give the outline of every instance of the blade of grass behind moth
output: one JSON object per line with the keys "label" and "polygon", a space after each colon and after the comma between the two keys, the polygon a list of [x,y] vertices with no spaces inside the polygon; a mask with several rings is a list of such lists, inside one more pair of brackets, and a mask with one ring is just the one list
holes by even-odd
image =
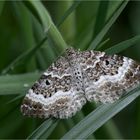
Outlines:
{"label": "blade of grass behind moth", "polygon": [[[29,12],[26,6],[25,8],[25,5],[21,2],[12,2],[13,8],[15,12],[16,16],[15,15],[18,24],[19,24],[21,34],[22,38],[21,38],[23,43],[22,44],[22,48],[23,46],[26,50],[34,46],[35,45],[34,34],[33,36],[32,20],[32,16]],[[36,66],[35,59],[33,58],[27,63],[26,67],[27,71],[31,71],[35,70]]]}
{"label": "blade of grass behind moth", "polygon": [[32,57],[39,48],[40,50],[40,48],[44,43],[47,39],[47,37],[44,37],[36,46],[29,49],[23,53],[18,57],[16,58],[18,59],[16,59],[2,71],[2,74],[6,74],[7,73],[11,70],[12,70],[17,66],[20,64],[25,63],[27,60],[28,62],[31,57],[32,59]]}
{"label": "blade of grass behind moth", "polygon": [[[78,39],[76,39],[76,44],[75,42],[76,46],[77,46],[82,50],[83,50],[87,49],[90,43],[92,42],[93,38],[93,31],[92,30],[94,26],[94,30],[96,28],[94,24],[94,18],[95,17],[91,18],[91,20],[87,26],[86,24],[86,26],[83,30],[78,37]],[[112,9],[112,5],[110,9],[110,6],[109,9],[105,12],[109,11],[107,12],[109,13],[106,19],[106,22],[109,18],[109,16],[110,18],[112,14],[113,16],[114,11],[118,8],[119,4],[123,2],[118,2],[117,5],[115,4]],[[101,46],[99,43],[100,46],[98,47],[102,47]],[[109,5],[111,2],[110,0]]]}
{"label": "blade of grass behind moth", "polygon": [[[75,126],[79,121],[80,120],[84,119],[85,116],[82,110],[76,114],[73,118],[66,120],[62,122],[66,130],[70,130],[73,126],[74,128],[74,124]],[[94,139],[94,135],[91,135],[90,138],[93,139]]]}
{"label": "blade of grass behind moth", "polygon": [[5,1],[0,1],[0,16],[2,12],[4,7]]}
{"label": "blade of grass behind moth", "polygon": [[75,124],[74,120],[75,119],[71,118],[67,120],[62,120],[61,122],[65,130],[70,130]]}
{"label": "blade of grass behind moth", "polygon": [[125,50],[126,49],[132,46],[138,42],[140,41],[140,35],[138,35],[130,39],[126,40],[122,42],[107,49],[104,51],[108,54],[115,54]]}
{"label": "blade of grass behind moth", "polygon": [[34,54],[42,45],[43,43],[44,45],[45,40],[46,42],[47,37],[45,37],[39,42],[40,43],[36,45],[36,47],[31,48],[26,51],[23,53],[18,57],[10,64],[1,72],[1,74],[5,74],[9,72],[9,71],[14,69],[16,66],[20,65],[25,62],[28,61],[29,61],[29,60]]}
{"label": "blade of grass behind moth", "polygon": [[[10,116],[11,113],[15,111],[15,110],[19,108],[19,104],[14,105],[16,104],[12,105],[14,106],[10,106],[12,107],[7,111],[9,112],[3,113],[0,117],[0,121],[3,121],[6,117]],[[4,106],[5,106],[5,105],[4,104]],[[1,107],[2,107],[2,106],[1,105]]]}
{"label": "blade of grass behind moth", "polygon": [[40,78],[38,77],[42,74],[38,72],[33,72],[31,73],[22,74],[8,75],[4,75],[0,76],[0,85],[3,84],[18,83],[20,81],[25,84],[29,82],[33,82],[34,81],[38,78]]}
{"label": "blade of grass behind moth", "polygon": [[[48,65],[51,65],[49,64],[57,58],[55,57],[59,57],[57,56],[61,54],[59,53],[55,54],[56,48],[54,52],[53,49],[54,51],[53,47],[54,48],[53,46],[51,47],[51,44],[47,44],[47,42],[42,49],[41,47],[42,50],[40,51],[41,55],[39,53],[38,56],[40,56],[41,59],[44,59],[45,63],[46,61],[45,65],[46,63],[48,68]],[[57,23],[57,27],[60,26],[64,21],[75,9],[80,3],[80,1],[77,1],[73,3],[64,14],[60,20],[59,23],[59,25]],[[40,66],[44,69],[46,68],[46,66],[42,66],[44,65]],[[37,38],[39,38],[39,36],[38,34],[35,36],[38,36]],[[39,28],[34,28],[37,29]],[[49,46],[50,46],[50,47],[46,47]],[[44,61],[39,61],[42,62]]]}
{"label": "blade of grass behind moth", "polygon": [[52,20],[49,14],[45,8],[40,1],[32,1],[26,0],[28,1],[23,1],[23,5],[24,3],[25,5],[29,10],[37,19],[41,24],[43,26],[44,32],[48,31],[52,23]]}
{"label": "blade of grass behind moth", "polygon": [[101,43],[100,45],[99,43],[98,50],[101,48],[110,41],[110,38],[108,38],[102,42]]}
{"label": "blade of grass behind moth", "polygon": [[140,98],[139,98],[136,104],[135,118],[136,120],[134,123],[135,127],[133,133],[133,138],[139,139],[140,137],[140,132],[139,134],[140,128],[140,110],[139,112],[140,108],[139,109],[140,105]]}
{"label": "blade of grass behind moth", "polygon": [[0,137],[3,139],[7,139],[9,135],[10,136],[12,134],[13,134],[18,131],[20,127],[23,122],[23,120],[20,116],[19,113],[19,109],[17,108],[15,108],[12,113],[11,111],[9,115],[7,113],[7,117],[6,115],[5,118],[2,119],[0,123],[1,124],[0,126],[0,130],[3,130],[1,131],[0,132]]}
{"label": "blade of grass behind moth", "polygon": [[55,123],[58,123],[58,120],[50,118],[50,119],[47,120],[42,123],[37,129],[32,132],[33,133],[26,138],[29,139],[39,139],[44,133],[48,133],[49,136],[50,133],[49,128],[54,124],[55,126]]}
{"label": "blade of grass behind moth", "polygon": [[85,139],[90,135],[93,133],[104,124],[111,118],[119,112],[128,105],[139,96],[140,96],[140,86],[136,88],[128,93],[126,96],[112,104],[101,105],[87,116],[74,127],[61,138],[64,139],[68,139],[66,138],[73,139]]}
{"label": "blade of grass behind moth", "polygon": [[[27,61],[28,60],[29,62],[29,58],[31,58],[35,52],[39,49],[46,40],[47,39],[47,35],[46,38],[45,36],[37,46],[30,49],[27,49],[29,50],[25,52],[18,57],[16,58],[18,59],[16,59],[2,71],[2,74],[5,74],[12,69],[14,69],[17,65]],[[47,31],[48,30],[49,30],[51,23],[51,19],[50,17],[45,10],[44,7],[43,6],[43,10],[42,8],[41,10],[42,6],[38,1],[36,5],[36,2],[29,2],[29,5],[33,7],[34,7],[35,4],[36,8],[36,9],[33,10],[37,12],[39,13],[37,13],[42,22],[42,23],[44,27],[46,33]],[[41,8],[40,9],[40,10],[38,9],[37,11],[37,8]],[[37,5],[38,3],[38,7]],[[45,11],[45,14],[44,12]]]}
{"label": "blade of grass behind moth", "polygon": [[119,128],[118,130],[113,120],[109,120],[106,125],[103,126],[105,126],[105,130],[106,130],[108,135],[111,135],[109,137],[112,139],[119,138],[117,139],[122,139],[123,138],[119,130]]}
{"label": "blade of grass behind moth", "polygon": [[58,27],[62,24],[64,20],[66,20],[67,17],[78,7],[82,0],[77,0],[79,1],[74,1],[72,5],[71,5],[69,9],[68,7],[68,9],[64,14],[61,19],[60,19],[56,25]]}
{"label": "blade of grass behind moth", "polygon": [[[38,17],[39,17],[45,33],[47,29],[47,35],[49,39],[53,42],[58,50],[62,50],[61,51],[66,49],[67,47],[67,45],[60,33],[54,24],[47,10],[41,2],[42,1],[33,1],[27,0],[27,4],[32,6],[33,9],[34,7],[34,12],[35,10],[38,15]],[[26,2],[25,3],[26,5]]]}
{"label": "blade of grass behind moth", "polygon": [[45,139],[49,137],[56,127],[59,121],[59,120],[55,122],[42,134],[39,138],[40,139]]}
{"label": "blade of grass behind moth", "polygon": [[[39,63],[39,68],[42,70],[46,69],[49,65],[56,57],[53,51],[53,47],[50,45],[48,41],[46,41],[37,53],[36,57],[37,59],[38,65]],[[43,37],[45,35],[40,24],[35,20],[37,19],[34,19],[34,27],[33,25],[34,29],[36,42],[40,42],[40,41]]]}
{"label": "blade of grass behind moth", "polygon": [[[100,128],[100,130],[95,133],[95,137],[98,139],[102,137],[104,137],[105,134],[105,138],[112,139],[116,138],[120,138],[121,140],[122,137],[119,131],[119,130],[112,119],[109,120],[109,121]],[[95,103],[91,103],[93,104],[90,104],[91,109],[92,107],[92,112],[93,110],[94,109],[98,107]]]}
{"label": "blade of grass behind moth", "polygon": [[94,133],[97,140],[98,139],[104,138],[107,139],[116,139],[117,138],[118,139],[122,139],[123,138],[120,133],[118,128],[116,126],[113,120],[111,119],[108,121]]}
{"label": "blade of grass behind moth", "polygon": [[91,43],[88,48],[89,49],[93,49],[97,48],[97,47],[105,35],[116,20],[122,12],[126,6],[128,2],[128,0],[124,1],[123,1],[121,5],[119,7],[113,14],[110,19],[109,19],[105,25],[95,38]]}
{"label": "blade of grass behind moth", "polygon": [[[73,40],[75,39],[76,29],[76,17],[75,19],[76,15],[74,10],[69,16],[67,19],[66,18],[62,25],[59,29],[65,41],[66,39],[67,41],[67,43],[73,44]],[[68,7],[71,7],[72,4],[73,6],[74,0],[70,0],[72,1],[62,1],[58,3],[58,4],[54,6],[54,9],[56,9],[54,12],[55,17],[56,21],[59,21],[60,17],[60,16],[63,12],[64,14],[66,10],[70,8]]]}
{"label": "blade of grass behind moth", "polygon": [[[77,113],[77,115],[73,118],[75,125],[80,121],[78,120],[81,120],[85,118],[85,115],[83,111],[81,109],[81,111]],[[95,139],[94,134],[92,134],[87,138],[91,139]]]}
{"label": "blade of grass behind moth", "polygon": [[16,97],[12,99],[5,103],[5,104],[9,104],[14,102],[20,99],[25,96],[25,94],[21,94]]}
{"label": "blade of grass behind moth", "polygon": [[91,20],[86,26],[83,30],[78,36],[78,38],[76,38],[75,47],[82,49],[80,50],[85,50],[86,49],[85,46],[89,46],[88,45],[90,41],[92,36],[92,32],[91,28],[93,27],[93,22],[94,22],[91,18]]}
{"label": "blade of grass behind moth", "polygon": [[38,73],[27,73],[29,74],[14,75],[0,76],[0,95],[11,95],[25,93],[34,82],[38,77],[39,79],[40,74]]}
{"label": "blade of grass behind moth", "polygon": [[94,38],[96,35],[96,33],[97,35],[105,23],[106,17],[107,14],[109,1],[108,0],[106,1],[100,1],[97,14],[96,18],[95,27],[94,25],[94,30],[92,38]]}
{"label": "blade of grass behind moth", "polygon": [[[1,73],[1,74],[5,74],[9,72],[9,71],[13,69],[20,64],[24,62],[24,63],[31,58],[33,58],[31,57],[35,54],[36,50],[37,52],[39,48],[40,50],[40,48],[44,43],[45,41],[46,43],[47,37],[46,35],[36,46],[28,50],[23,53],[12,62],[10,62],[12,63],[8,65]],[[62,17],[63,20],[62,21],[60,18],[61,24],[62,24],[67,17],[66,16],[70,16],[68,15],[71,14],[72,13],[65,11],[67,12],[65,13],[70,13],[65,15],[65,18],[63,19],[63,16]],[[69,8],[68,10],[70,11]]]}

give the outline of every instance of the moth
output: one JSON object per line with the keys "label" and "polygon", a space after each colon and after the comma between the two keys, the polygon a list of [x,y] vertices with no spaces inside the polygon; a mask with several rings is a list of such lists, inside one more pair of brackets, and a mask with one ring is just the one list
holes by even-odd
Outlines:
{"label": "moth", "polygon": [[58,60],[51,65],[42,75],[39,80],[34,83],[34,84],[29,90],[25,97],[21,106],[21,111],[24,115],[42,118],[46,118],[53,117],[63,119],[71,117],[77,113],[83,106],[87,101],[91,102],[112,103],[120,98],[127,92],[136,87],[140,82],[140,65],[135,61],[129,58],[123,56],[115,55],[108,55],[103,52],[90,50],[84,51],[76,50],[73,48],[68,48],[65,52],[63,56],[60,56]]}

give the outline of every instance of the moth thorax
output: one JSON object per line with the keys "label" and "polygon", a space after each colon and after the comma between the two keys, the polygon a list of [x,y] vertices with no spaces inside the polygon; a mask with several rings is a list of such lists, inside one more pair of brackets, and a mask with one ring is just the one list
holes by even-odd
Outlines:
{"label": "moth thorax", "polygon": [[[67,60],[71,62],[72,60],[72,62],[77,61],[75,60],[77,56],[77,54],[76,50],[72,49],[74,48],[70,48],[66,50],[66,56],[65,54],[66,59],[69,59]],[[74,60],[75,61],[73,61],[73,60]]]}

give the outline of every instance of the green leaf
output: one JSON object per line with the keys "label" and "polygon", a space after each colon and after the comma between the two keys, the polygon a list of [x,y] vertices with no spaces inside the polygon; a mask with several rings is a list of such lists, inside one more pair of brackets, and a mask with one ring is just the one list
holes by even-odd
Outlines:
{"label": "green leaf", "polygon": [[[81,31],[79,35],[78,33],[78,37],[76,43],[76,47],[81,48],[79,49],[84,50],[88,49],[89,45],[93,41],[93,37],[95,37],[95,32],[93,35],[93,30],[96,30],[97,27],[98,29],[97,25],[98,24],[93,22],[95,22],[95,18],[94,17],[96,16],[93,16],[90,21],[90,22],[87,23],[85,27],[85,29],[84,27],[81,34]],[[100,12],[101,17],[102,15],[106,15],[107,13],[106,19],[102,19],[104,20],[101,19],[97,16],[96,17],[96,21],[97,23],[97,19],[99,24],[103,24],[101,25],[103,26],[98,25],[101,26],[99,27],[100,29],[96,32],[98,33],[101,29],[102,26],[102,29],[104,27],[106,22],[109,21],[109,20],[111,17],[115,12],[119,6],[120,5],[122,4],[122,1],[109,1],[109,3],[106,3],[106,6],[109,5],[108,9],[104,9],[104,11],[100,11],[99,7],[98,10],[98,15]],[[102,20],[102,22],[100,23],[100,21],[99,20]],[[98,3],[100,4],[99,0]],[[103,21],[105,22],[103,23],[102,23]],[[103,16],[102,18],[104,18]],[[94,9],[95,11],[95,8]]]}
{"label": "green leaf", "polygon": [[[58,125],[59,121],[58,119],[57,121],[53,122],[52,125],[47,129],[46,130],[44,129],[44,133],[41,136],[39,136],[39,139],[44,139],[45,138],[45,139],[49,137],[56,127]],[[45,127],[44,127],[45,128]]]}
{"label": "green leaf", "polygon": [[27,91],[37,78],[39,78],[40,74],[38,73],[27,73],[29,74],[13,75],[8,75],[0,76],[0,95],[11,95],[25,93]]}
{"label": "green leaf", "polygon": [[19,95],[5,103],[5,104],[9,104],[14,102],[20,99],[26,95],[23,94],[21,94]]}
{"label": "green leaf", "polygon": [[97,35],[98,34],[105,23],[106,18],[107,14],[109,1],[108,0],[106,1],[100,1],[100,2],[97,15],[95,24],[94,28],[94,32],[93,37]]}
{"label": "green leaf", "polygon": [[[20,65],[21,64],[25,63],[30,60],[33,56],[42,46],[47,40],[47,36],[45,36],[36,46],[29,49],[23,53],[7,66],[1,73],[1,74],[5,74],[9,72],[11,70],[15,69],[15,67]],[[80,3],[81,2],[77,2],[75,3],[65,12],[68,13],[63,16],[62,15],[62,19],[60,19],[61,25],[67,17],[72,13],[70,12],[74,12],[71,10],[75,10],[75,9]],[[25,4],[29,9],[31,6],[31,10],[34,14],[35,12],[36,17],[38,17],[38,15],[40,12],[37,14],[37,10],[39,10],[39,8],[36,9],[32,7],[34,7],[30,2],[29,4],[26,0]],[[46,22],[45,26],[49,25],[48,21],[47,21],[45,20],[47,19],[42,19],[42,22],[44,22],[46,21]],[[50,20],[52,20],[49,17],[47,18]],[[56,39],[57,42],[60,39]],[[44,14],[43,12],[42,14]],[[44,18],[46,18],[45,16]],[[59,25],[60,27],[60,24]]]}
{"label": "green leaf", "polygon": [[98,47],[98,50],[101,48],[111,40],[108,38],[102,42],[101,43]]}
{"label": "green leaf", "polygon": [[4,1],[0,1],[0,16],[2,12],[5,4],[5,1],[3,0]]}
{"label": "green leaf", "polygon": [[52,20],[48,12],[40,1],[34,1],[26,0],[28,1],[24,1],[24,3],[32,13],[33,15],[34,13],[34,15],[43,26],[45,32],[47,32],[49,29],[52,23]]}
{"label": "green leaf", "polygon": [[103,104],[98,107],[81,121],[76,125],[68,132],[61,138],[63,139],[85,139],[93,133],[104,124],[111,118],[119,112],[128,105],[139,96],[140,96],[140,87],[138,87],[128,93],[126,96],[112,104]]}
{"label": "green leaf", "polygon": [[140,41],[140,35],[138,35],[132,38],[122,42],[107,49],[104,51],[108,54],[115,54],[121,52],[135,44]]}
{"label": "green leaf", "polygon": [[[29,0],[24,3],[28,6],[29,4],[31,8],[32,6],[32,8],[36,13],[35,15],[37,18],[38,16],[44,29],[44,32],[48,33],[47,34],[47,35],[51,41],[55,44],[54,46],[59,50],[63,50],[68,47],[67,46],[67,45],[60,33],[54,24],[47,10],[44,6],[40,1],[31,1]],[[37,17],[36,15],[37,13]]]}
{"label": "green leaf", "polygon": [[128,2],[129,1],[124,1],[114,13],[105,25],[99,33],[91,43],[89,47],[87,48],[90,49],[95,49],[99,44],[102,40],[105,35],[116,20],[119,16],[126,6]]}
{"label": "green leaf", "polygon": [[64,14],[61,19],[60,19],[56,25],[58,27],[62,24],[71,13],[78,7],[82,0],[77,0],[79,1],[74,1],[72,5],[70,7]]}
{"label": "green leaf", "polygon": [[59,121],[55,119],[51,119],[51,118],[47,120],[42,123],[37,129],[33,131],[31,135],[27,137],[29,138],[26,139],[36,139],[43,138],[43,135],[48,136],[44,138],[47,138],[51,133],[50,128],[50,126],[52,131],[53,129],[51,128],[55,128],[54,125],[55,127],[58,122]]}
{"label": "green leaf", "polygon": [[8,65],[1,73],[1,74],[5,74],[9,72],[11,70],[15,69],[15,67],[27,62],[28,60],[29,62],[29,60],[35,53],[44,43],[46,41],[47,37],[45,37],[39,42],[40,43],[36,45],[36,47],[31,48],[26,51],[23,53],[13,61],[12,60],[11,64]]}
{"label": "green leaf", "polygon": [[[16,20],[20,28],[20,33],[22,36],[22,44],[21,46],[25,48],[24,50],[26,49],[27,50],[32,47],[35,46],[35,42],[33,33],[32,22],[32,17],[31,15],[25,6],[22,2],[13,2],[12,5],[13,3],[13,7],[15,11],[16,17],[15,15],[16,19]],[[29,61],[26,67],[26,70],[31,71],[35,70],[36,69],[36,65],[34,57],[31,61]],[[23,21],[25,22],[22,22]]]}
{"label": "green leaf", "polygon": [[18,131],[20,127],[23,122],[23,120],[19,115],[19,109],[18,109],[15,107],[13,111],[8,113],[4,118],[0,120],[0,125],[1,123],[0,128],[0,130],[3,130],[1,131],[0,132],[0,139],[7,139],[8,137],[9,136],[13,133],[18,132]]}

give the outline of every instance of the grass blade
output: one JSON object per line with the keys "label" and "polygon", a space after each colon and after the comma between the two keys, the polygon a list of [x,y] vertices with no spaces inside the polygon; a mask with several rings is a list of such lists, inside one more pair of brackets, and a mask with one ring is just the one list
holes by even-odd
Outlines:
{"label": "grass blade", "polygon": [[91,49],[95,49],[99,44],[103,38],[104,36],[108,31],[113,24],[119,16],[126,6],[128,2],[129,1],[124,1],[114,13],[110,19],[108,21],[103,28],[91,43],[89,47],[87,48]]}
{"label": "grass blade", "polygon": [[60,19],[56,25],[58,28],[64,21],[64,19],[65,21],[67,17],[78,7],[82,0],[77,0],[79,1],[74,1],[74,2],[70,7],[64,14],[61,19]]}
{"label": "grass blade", "polygon": [[54,24],[47,10],[44,6],[40,1],[29,1],[29,0],[25,2],[26,5],[32,7],[33,11],[35,11],[36,15],[35,13],[35,16],[40,18],[38,19],[40,20],[43,27],[45,34],[46,32],[48,37],[55,45],[53,46],[57,47],[58,50],[62,50],[61,51],[67,47],[67,45],[60,33]]}
{"label": "grass blade", "polygon": [[0,134],[0,139],[10,139],[12,138],[8,137],[10,134],[18,131],[20,127],[23,122],[22,118],[20,117],[18,113],[20,111],[15,107],[13,111],[13,112],[10,113],[10,112],[6,115],[8,116],[4,116],[6,117],[0,120],[0,122],[1,126],[0,124],[0,131],[1,129]]}
{"label": "grass blade", "polygon": [[63,139],[68,139],[66,138],[73,139],[86,139],[87,137],[93,133],[106,122],[116,114],[119,112],[134,100],[139,96],[140,96],[140,87],[137,88],[131,91],[124,97],[116,102],[112,104],[108,104],[99,106],[97,109],[92,112],[86,117],[81,121],[67,133],[61,138]]}
{"label": "grass blade", "polygon": [[1,74],[5,74],[9,72],[11,70],[15,69],[15,67],[27,62],[27,60],[28,62],[30,58],[31,60],[31,58],[35,53],[45,42],[47,38],[48,37],[44,37],[39,43],[39,44],[36,45],[36,47],[31,48],[26,51],[23,53],[12,62],[10,62],[12,63],[8,65],[1,73]]}
{"label": "grass blade", "polygon": [[108,37],[107,39],[102,42],[101,43],[100,45],[99,43],[98,50],[108,43],[110,40]]}
{"label": "grass blade", "polygon": [[[11,70],[16,69],[14,68],[22,63],[25,63],[31,59],[34,54],[38,51],[47,40],[47,36],[43,38],[36,46],[31,48],[23,53],[7,66],[1,73],[1,74],[5,74],[9,72]],[[75,10],[74,9],[80,4],[80,1],[75,3],[65,12],[68,13],[61,17],[63,18],[61,19],[60,20],[61,23],[59,23],[59,26],[63,23],[66,18],[70,15],[72,11],[71,9]],[[32,6],[30,5],[26,3],[24,3],[28,6]]]}
{"label": "grass blade", "polygon": [[108,0],[106,1],[100,1],[99,8],[98,7],[98,12],[95,24],[93,37],[97,35],[98,34],[105,23],[106,18],[107,14],[109,1]]}
{"label": "grass blade", "polygon": [[107,49],[104,51],[108,54],[115,54],[121,52],[135,44],[140,41],[140,35],[138,35],[132,38],[122,42]]}
{"label": "grass blade", "polygon": [[14,75],[0,76],[0,95],[9,95],[20,94],[26,92],[29,88],[34,82],[38,77],[39,79],[40,74],[38,73],[27,73],[29,74]]}
{"label": "grass blade", "polygon": [[59,122],[55,119],[49,119],[45,121],[37,128],[37,129],[33,131],[31,135],[27,137],[29,138],[26,139],[37,139],[41,137],[44,133],[45,132],[46,134],[48,130],[49,132],[49,128],[54,124],[57,122],[57,123]]}
{"label": "grass blade", "polygon": [[45,137],[45,139],[49,137],[58,124],[59,120],[56,121],[45,131],[44,132],[39,138],[40,139],[44,139]]}
{"label": "grass blade", "polygon": [[45,33],[46,32],[49,30],[49,29],[52,23],[52,20],[49,14],[43,5],[40,1],[32,1],[26,0],[28,1],[23,1],[25,5],[38,20],[42,25]]}
{"label": "grass blade", "polygon": [[5,103],[8,104],[12,103],[20,99],[26,95],[23,94],[21,94],[16,97],[12,99]]}
{"label": "grass blade", "polygon": [[5,1],[0,1],[0,16],[2,12],[5,4]]}
{"label": "grass blade", "polygon": [[[22,38],[21,38],[23,43],[22,44],[21,46],[24,47],[24,50],[27,50],[32,47],[35,46],[35,42],[34,37],[32,25],[32,17],[31,15],[25,6],[22,2],[13,2],[12,5],[13,3],[13,7],[15,12],[14,12],[16,16],[15,15],[16,19],[17,23],[18,23],[20,28],[20,32],[22,36]],[[27,64],[25,67],[26,70],[31,71],[35,70],[36,66],[36,63],[35,58],[32,58]],[[23,21],[25,22],[22,22]]]}

